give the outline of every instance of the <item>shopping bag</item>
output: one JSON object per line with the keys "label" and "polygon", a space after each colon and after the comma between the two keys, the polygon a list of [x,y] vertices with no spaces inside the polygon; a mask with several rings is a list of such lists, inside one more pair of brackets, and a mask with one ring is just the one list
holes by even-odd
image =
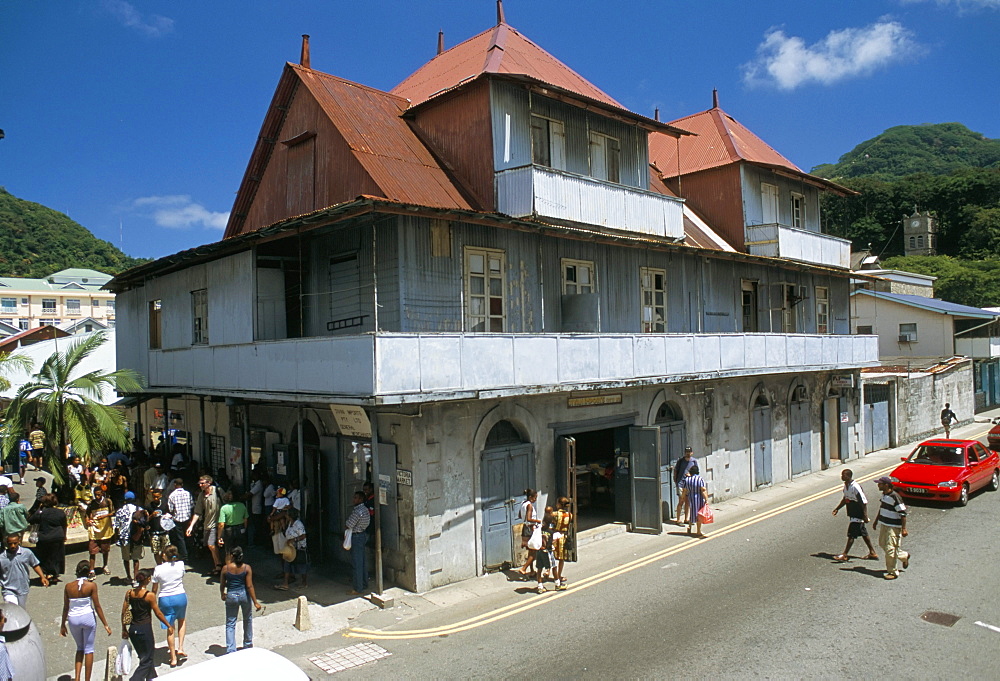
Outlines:
{"label": "shopping bag", "polygon": [[278,531],[273,534],[272,537],[273,552],[277,555],[281,555],[282,550],[286,543],[286,538],[283,531]]}
{"label": "shopping bag", "polygon": [[703,524],[709,524],[714,522],[714,514],[712,510],[708,504],[704,504],[697,514],[699,520]]}
{"label": "shopping bag", "polygon": [[122,639],[118,649],[115,665],[115,674],[122,677],[126,677],[130,675],[132,670],[132,650],[131,645],[128,639]]}
{"label": "shopping bag", "polygon": [[542,546],[542,534],[540,525],[536,525],[527,544],[527,548],[533,550],[539,550]]}
{"label": "shopping bag", "polygon": [[353,532],[350,530],[346,530],[344,539],[343,544],[343,548],[346,550],[350,550],[352,546],[352,536]]}

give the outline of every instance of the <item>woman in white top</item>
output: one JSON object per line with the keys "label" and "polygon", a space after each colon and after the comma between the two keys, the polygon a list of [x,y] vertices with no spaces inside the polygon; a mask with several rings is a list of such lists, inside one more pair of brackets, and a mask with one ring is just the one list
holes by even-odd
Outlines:
{"label": "woman in white top", "polygon": [[187,598],[183,583],[185,568],[184,562],[178,559],[178,548],[169,544],[163,551],[164,562],[154,568],[152,579],[152,591],[158,598],[158,605],[168,623],[173,626],[173,630],[162,624],[161,628],[168,629],[167,640],[170,657],[170,667],[176,667],[179,661],[188,658],[183,648],[186,630],[186,616]]}
{"label": "woman in white top", "polygon": [[522,504],[520,515],[523,521],[521,540],[521,547],[527,550],[527,558],[524,564],[518,571],[523,576],[533,575],[535,571],[534,563],[537,551],[528,547],[529,540],[534,530],[540,523],[535,508],[538,496],[538,491],[529,488],[524,490],[525,500]]}
{"label": "woman in white top", "polygon": [[60,635],[66,638],[68,629],[76,642],[77,648],[75,659],[75,681],[81,681],[81,668],[85,666],[85,680],[90,681],[92,672],[96,626],[95,612],[104,625],[106,632],[110,636],[112,632],[107,622],[99,600],[97,584],[87,580],[90,570],[90,564],[88,560],[78,562],[76,570],[76,581],[67,583],[64,592],[64,604]]}

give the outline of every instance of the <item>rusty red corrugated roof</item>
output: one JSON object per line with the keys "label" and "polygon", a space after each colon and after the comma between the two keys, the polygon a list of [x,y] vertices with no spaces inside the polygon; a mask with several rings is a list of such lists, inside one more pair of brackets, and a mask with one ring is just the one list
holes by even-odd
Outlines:
{"label": "rusty red corrugated roof", "polygon": [[509,25],[503,22],[439,54],[391,90],[392,93],[408,99],[415,106],[444,91],[450,90],[462,83],[487,73],[524,75],[618,108],[622,105]]}

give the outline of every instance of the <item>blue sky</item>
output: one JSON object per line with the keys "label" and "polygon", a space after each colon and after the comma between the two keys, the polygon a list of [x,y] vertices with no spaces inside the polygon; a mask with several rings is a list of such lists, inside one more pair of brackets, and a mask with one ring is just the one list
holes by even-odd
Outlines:
{"label": "blue sky", "polygon": [[[311,34],[312,68],[388,90],[434,55],[439,28],[449,47],[495,24],[495,0],[374,0],[364,3],[323,0],[172,0],[12,0],[0,3],[0,85],[0,184],[14,195],[58,209],[133,256],[157,257],[219,239],[284,61],[298,62],[301,33]],[[720,106],[805,170],[830,161],[891,126],[958,121],[993,139],[1000,135],[1000,0],[877,0],[826,2],[811,0],[669,0],[653,3],[582,0],[505,0],[506,21],[632,110],[670,120],[710,108],[712,88],[720,89]]]}

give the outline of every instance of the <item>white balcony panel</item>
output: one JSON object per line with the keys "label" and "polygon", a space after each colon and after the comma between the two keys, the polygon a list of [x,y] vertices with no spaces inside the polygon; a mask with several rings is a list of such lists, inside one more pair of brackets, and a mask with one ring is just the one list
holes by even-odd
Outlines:
{"label": "white balcony panel", "polygon": [[667,364],[667,374],[690,374],[695,372],[695,364],[694,341],[692,336],[676,335],[664,336]]}
{"label": "white balcony panel", "polygon": [[559,383],[559,367],[553,359],[557,356],[558,347],[558,339],[552,336],[531,336],[519,339],[514,344],[514,363],[515,381],[517,385],[555,385]]}
{"label": "white balcony panel", "polygon": [[559,369],[559,378],[561,383],[572,383],[576,377],[584,375],[599,377],[600,368],[599,355],[599,336],[560,336],[557,345],[557,355],[554,359]]}
{"label": "white balcony panel", "polygon": [[[513,340],[512,336],[494,335],[479,335],[480,343],[468,343],[467,336],[462,346],[461,359],[463,390],[476,389],[480,386],[489,385],[514,385]],[[444,357],[439,361],[454,361],[454,358]],[[427,363],[421,361],[421,365],[431,368]]]}
{"label": "white balcony panel", "polygon": [[719,371],[722,367],[721,348],[720,336],[706,334],[698,338],[697,347],[697,352],[694,353],[694,370],[698,373],[703,373]]}
{"label": "white balcony panel", "polygon": [[496,191],[498,212],[515,217],[535,216],[674,238],[683,238],[683,202],[679,199],[640,189],[611,183],[580,175],[534,166],[529,166],[502,171],[496,174]]}
{"label": "white balcony panel", "polygon": [[636,338],[635,349],[635,364],[637,377],[661,376],[667,374],[667,363],[665,351],[665,338],[661,335],[644,335]]}
{"label": "white balcony panel", "polygon": [[780,224],[769,223],[745,226],[745,240],[748,252],[754,255],[783,258],[844,269],[850,269],[850,241],[821,233]]}
{"label": "white balcony panel", "polygon": [[787,358],[786,336],[782,334],[769,334],[765,335],[766,353],[765,367],[779,365],[781,361]]}
{"label": "white balcony panel", "polygon": [[786,339],[786,350],[788,363],[792,365],[804,365],[807,359],[807,355],[805,351],[805,339],[801,336],[789,335]]}
{"label": "white balcony panel", "polygon": [[634,344],[631,337],[615,336],[599,336],[599,349],[600,375],[602,379],[624,379],[633,378],[635,374],[634,365]]}
{"label": "white balcony panel", "polygon": [[986,337],[976,338],[965,338],[959,337],[955,339],[955,353],[961,355],[977,359],[987,359],[1000,357],[1000,338],[990,338]]}
{"label": "white balcony panel", "polygon": [[721,362],[721,368],[725,370],[733,370],[742,368],[747,366],[747,348],[743,336],[726,334],[719,337]]}
{"label": "white balcony panel", "polygon": [[409,345],[404,343],[400,346],[404,351],[399,354],[400,372],[411,374],[410,378],[400,378],[412,384],[416,382],[423,390],[456,390],[462,388],[462,364],[460,360],[462,350],[461,337],[456,335],[431,335],[420,337],[420,358],[435,357],[445,360],[436,362],[425,371],[423,364],[419,368],[419,372],[414,371],[413,359],[408,352]]}
{"label": "white balcony panel", "polygon": [[766,337],[759,334],[744,335],[744,348],[745,366],[749,369],[763,368],[766,364],[767,359],[766,350]]}

